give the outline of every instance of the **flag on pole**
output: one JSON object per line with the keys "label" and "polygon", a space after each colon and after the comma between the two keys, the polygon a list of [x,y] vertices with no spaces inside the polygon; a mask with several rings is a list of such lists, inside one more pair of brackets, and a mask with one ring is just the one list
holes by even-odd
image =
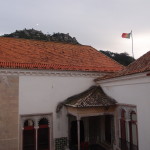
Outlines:
{"label": "flag on pole", "polygon": [[134,59],[133,46],[133,36],[132,29],[130,33],[122,33],[122,38],[126,38],[130,39],[131,36],[132,44],[132,54]]}
{"label": "flag on pole", "polygon": [[122,38],[130,38],[131,33],[122,33]]}

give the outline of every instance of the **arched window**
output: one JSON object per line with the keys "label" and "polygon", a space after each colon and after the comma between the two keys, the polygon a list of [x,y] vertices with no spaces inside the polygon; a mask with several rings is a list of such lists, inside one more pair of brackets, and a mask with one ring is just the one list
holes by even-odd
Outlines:
{"label": "arched window", "polygon": [[130,132],[130,149],[133,150],[131,149],[137,150],[138,148],[138,139],[137,124],[137,116],[135,112],[133,110],[130,114],[130,119],[129,126],[130,130],[129,128]]}
{"label": "arched window", "polygon": [[49,124],[47,119],[46,118],[42,118],[39,122],[39,127],[43,125],[48,126],[48,124]]}
{"label": "arched window", "polygon": [[34,124],[33,120],[29,119],[24,122],[23,139],[23,150],[31,150],[29,149],[35,150],[35,133]]}
{"label": "arched window", "polygon": [[126,150],[127,145],[126,136],[126,116],[125,118],[126,114],[126,113],[124,109],[122,109],[121,112],[120,125],[121,136],[120,139],[121,148],[122,150]]}
{"label": "arched window", "polygon": [[38,150],[49,150],[50,145],[49,142],[49,128],[48,124],[49,124],[48,120],[46,118],[42,118],[39,122],[38,137]]}
{"label": "arched window", "polygon": [[25,121],[24,124],[24,128],[30,128],[34,127],[34,123],[33,120],[29,119]]}

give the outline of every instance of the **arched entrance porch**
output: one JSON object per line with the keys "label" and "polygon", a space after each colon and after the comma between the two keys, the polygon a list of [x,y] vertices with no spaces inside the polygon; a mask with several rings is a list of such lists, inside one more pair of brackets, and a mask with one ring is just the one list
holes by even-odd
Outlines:
{"label": "arched entrance porch", "polygon": [[[116,107],[105,110],[105,108],[97,108],[97,107],[91,110],[90,109],[92,108],[85,108],[72,110],[76,108],[66,108],[68,109],[69,131],[69,143],[70,149],[86,150],[98,147],[104,150],[107,149],[113,149],[113,147],[115,143],[115,113],[112,111],[116,109],[114,108]],[[87,109],[86,113],[82,113],[85,112],[85,109]],[[75,112],[79,112],[77,114],[73,113]],[[96,111],[97,109],[97,113]]]}

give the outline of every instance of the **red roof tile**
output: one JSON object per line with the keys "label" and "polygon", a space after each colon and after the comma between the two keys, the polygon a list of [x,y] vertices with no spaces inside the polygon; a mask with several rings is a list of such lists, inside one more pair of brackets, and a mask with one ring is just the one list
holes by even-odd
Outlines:
{"label": "red roof tile", "polygon": [[107,79],[118,77],[123,76],[129,75],[133,74],[138,73],[149,71],[150,71],[150,51],[148,52],[138,59],[132,63],[124,69],[121,71],[108,75],[101,77],[96,79],[95,81]]}
{"label": "red roof tile", "polygon": [[0,37],[0,68],[4,68],[31,69],[36,69],[57,70],[69,70],[90,71],[115,72],[120,70],[124,67],[123,66],[114,61],[90,46],[77,45],[71,44],[62,43],[50,42],[32,40],[22,39],[12,38]]}

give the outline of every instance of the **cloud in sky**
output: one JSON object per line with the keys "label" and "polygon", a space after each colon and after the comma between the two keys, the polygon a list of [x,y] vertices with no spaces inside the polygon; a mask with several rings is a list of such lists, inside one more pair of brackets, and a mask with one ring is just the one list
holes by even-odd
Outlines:
{"label": "cloud in sky", "polygon": [[135,57],[137,58],[142,55],[146,52],[150,50],[150,41],[149,43],[150,35],[150,15],[149,11],[150,1],[146,0],[140,1],[142,0],[31,0],[12,0],[14,1],[6,0],[0,0],[1,4],[0,15],[1,28],[0,29],[0,34],[9,33],[26,28],[34,28],[43,32],[53,34],[53,32],[57,32],[68,33],[72,36],[76,38],[80,43],[86,45],[90,45],[99,50],[109,50],[115,52],[127,52],[131,55],[132,54],[131,45],[131,39],[122,39],[120,35],[124,32],[127,33],[133,30],[134,42],[134,49]]}

